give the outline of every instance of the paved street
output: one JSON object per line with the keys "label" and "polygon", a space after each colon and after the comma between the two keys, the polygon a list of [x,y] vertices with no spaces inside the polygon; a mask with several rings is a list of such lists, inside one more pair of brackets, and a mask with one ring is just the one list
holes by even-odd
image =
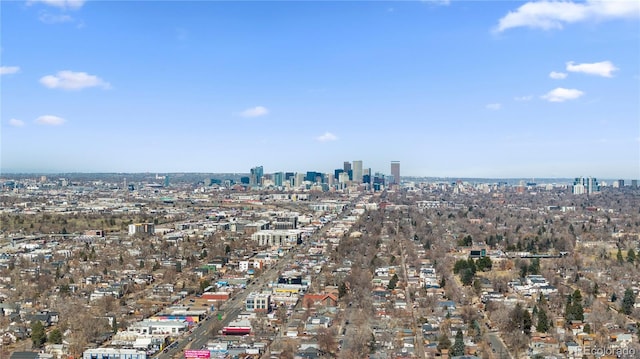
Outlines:
{"label": "paved street", "polygon": [[513,359],[513,358],[509,351],[500,337],[498,332],[488,332],[489,343],[491,346],[494,358],[499,359]]}
{"label": "paved street", "polygon": [[[216,327],[221,328],[227,325],[238,317],[238,316],[244,309],[244,303],[248,294],[254,291],[260,291],[265,285],[276,281],[279,275],[294,259],[297,254],[306,251],[310,242],[321,236],[331,227],[331,222],[309,238],[301,245],[295,247],[281,258],[275,265],[269,268],[244,289],[235,295],[227,302],[207,319],[206,319],[198,326],[194,328],[190,334],[185,336],[177,341],[165,352],[161,352],[154,357],[157,359],[169,359],[178,357],[182,357],[185,349],[199,349],[205,346],[217,333],[211,333],[212,328]],[[222,321],[217,320],[218,313],[222,313]]]}
{"label": "paved street", "polygon": [[[421,328],[417,326],[415,311],[414,306],[415,302],[411,298],[408,284],[405,282],[405,297],[411,313],[412,323],[413,329],[415,333],[414,346],[414,353],[420,358],[425,356],[423,337]],[[408,278],[407,269],[407,265],[405,260],[407,256],[406,251],[405,244],[414,245],[406,239],[403,240],[406,242],[401,245],[401,263],[403,272],[403,276],[405,280]]]}

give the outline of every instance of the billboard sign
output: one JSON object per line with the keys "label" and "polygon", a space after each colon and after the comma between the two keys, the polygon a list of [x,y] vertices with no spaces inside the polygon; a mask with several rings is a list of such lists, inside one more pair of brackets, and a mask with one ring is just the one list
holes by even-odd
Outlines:
{"label": "billboard sign", "polygon": [[210,358],[211,355],[209,350],[185,350],[185,358],[194,358],[201,359]]}

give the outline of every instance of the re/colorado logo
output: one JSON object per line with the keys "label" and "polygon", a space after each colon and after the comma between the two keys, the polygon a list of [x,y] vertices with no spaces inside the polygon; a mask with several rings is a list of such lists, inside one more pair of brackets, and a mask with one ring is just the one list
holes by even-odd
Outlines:
{"label": "re/colorado logo", "polygon": [[636,353],[635,348],[622,348],[600,347],[590,347],[585,350],[587,355],[593,355],[597,357],[608,355],[613,355],[619,358],[634,358]]}

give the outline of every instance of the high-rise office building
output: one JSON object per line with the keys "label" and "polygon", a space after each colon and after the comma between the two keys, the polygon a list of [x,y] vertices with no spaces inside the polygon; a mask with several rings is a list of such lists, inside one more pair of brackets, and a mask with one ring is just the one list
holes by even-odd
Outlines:
{"label": "high-rise office building", "polygon": [[371,189],[372,181],[373,178],[372,173],[372,169],[370,168],[368,168],[364,170],[363,177],[363,183],[365,183],[370,186],[369,189]]}
{"label": "high-rise office building", "polygon": [[260,186],[262,183],[262,178],[264,174],[263,166],[258,166],[250,169],[250,186]]}
{"label": "high-rise office building", "polygon": [[279,187],[283,186],[284,174],[283,172],[276,172],[273,177],[274,181],[274,185]]}
{"label": "high-rise office building", "polygon": [[363,161],[359,160],[357,160],[352,162],[353,170],[353,176],[352,180],[356,183],[358,184],[362,183],[363,179]]}
{"label": "high-rise office building", "polygon": [[343,165],[343,169],[345,173],[350,173],[348,172],[352,170],[352,166],[350,162],[346,161],[345,161]]}
{"label": "high-rise office building", "polygon": [[350,180],[349,177],[348,173],[342,172],[340,172],[338,178],[339,183],[345,184]]}
{"label": "high-rise office building", "polygon": [[363,177],[363,183],[370,184],[371,182],[371,176],[368,174],[364,174]]}
{"label": "high-rise office building", "polygon": [[575,178],[573,192],[575,194],[581,194],[585,193],[588,194],[592,194],[600,192],[600,186],[596,178],[590,177],[582,177],[578,178]]}
{"label": "high-rise office building", "polygon": [[587,186],[586,184],[587,193],[589,194],[596,193],[600,191],[600,186],[596,178],[589,177],[587,180]]}
{"label": "high-rise office building", "polygon": [[305,181],[308,181],[314,183],[322,183],[322,173],[314,171],[307,171],[305,178]]}
{"label": "high-rise office building", "polygon": [[620,188],[624,187],[625,183],[624,179],[619,179],[618,181],[618,185]]}
{"label": "high-rise office building", "polygon": [[398,161],[391,161],[391,174],[393,177],[394,184],[399,184],[400,182],[400,162]]}
{"label": "high-rise office building", "polygon": [[326,183],[330,185],[330,186],[334,184],[334,180],[335,178],[332,174],[328,173],[325,174],[326,182]]}

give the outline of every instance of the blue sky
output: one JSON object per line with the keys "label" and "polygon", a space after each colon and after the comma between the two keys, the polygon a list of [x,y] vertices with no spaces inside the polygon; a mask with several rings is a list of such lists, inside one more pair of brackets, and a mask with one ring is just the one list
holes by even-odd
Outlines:
{"label": "blue sky", "polygon": [[400,160],[402,175],[465,177],[559,177],[640,178],[640,1],[601,2],[377,1],[335,2],[321,1],[195,2],[49,0],[1,3],[0,95],[1,166],[2,172],[248,172],[251,167],[263,164],[265,172],[314,170],[326,172],[342,167],[343,161],[364,160],[364,167],[388,174],[391,160]]}

